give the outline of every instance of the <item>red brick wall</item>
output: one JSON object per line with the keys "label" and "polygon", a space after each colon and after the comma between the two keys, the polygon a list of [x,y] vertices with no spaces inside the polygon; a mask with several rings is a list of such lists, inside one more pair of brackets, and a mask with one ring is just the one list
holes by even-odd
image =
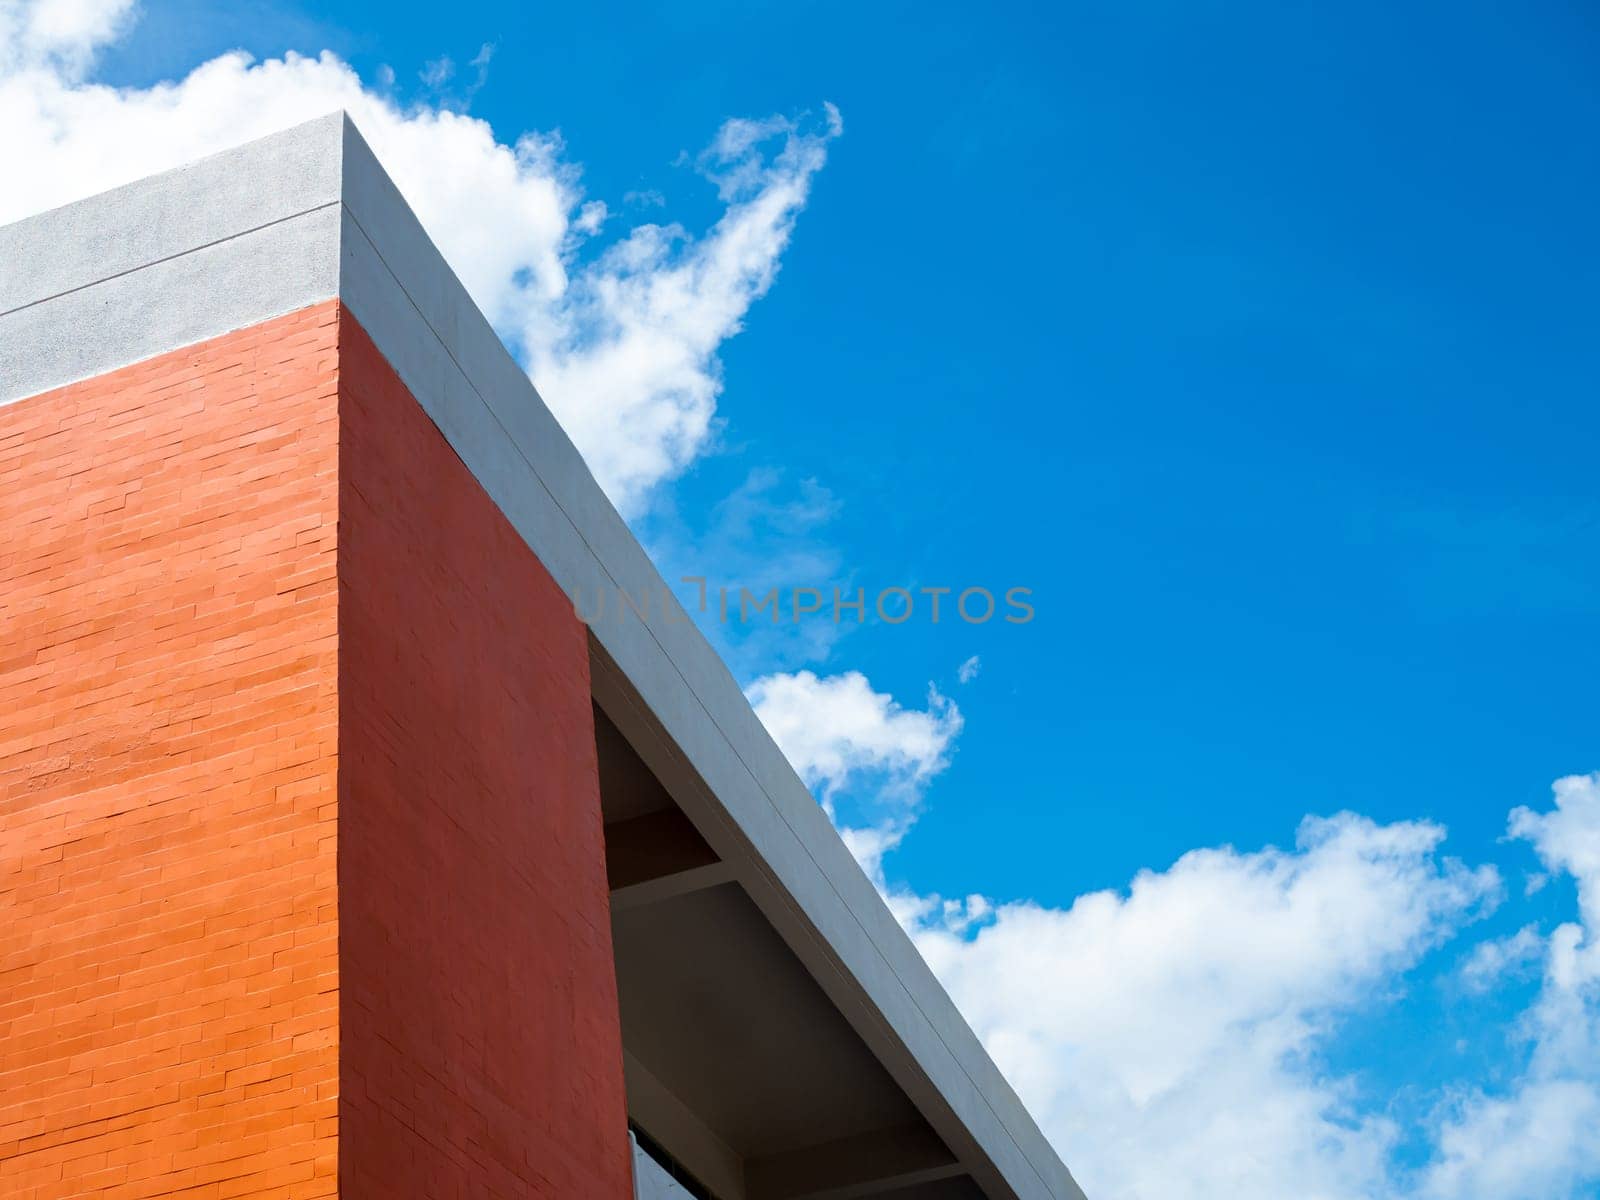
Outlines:
{"label": "red brick wall", "polygon": [[338,1077],[335,898],[337,309],[330,303],[0,409],[0,1197],[320,1196],[334,1193]]}
{"label": "red brick wall", "polygon": [[489,1196],[622,1200],[632,1194],[585,629],[568,601],[353,321],[347,317],[341,341],[340,772],[341,1031],[340,1184],[346,1197]]}
{"label": "red brick wall", "polygon": [[625,1113],[584,632],[571,607],[349,317],[333,302],[0,409],[0,1197],[302,1197],[514,1196],[623,1199],[629,1192]]}

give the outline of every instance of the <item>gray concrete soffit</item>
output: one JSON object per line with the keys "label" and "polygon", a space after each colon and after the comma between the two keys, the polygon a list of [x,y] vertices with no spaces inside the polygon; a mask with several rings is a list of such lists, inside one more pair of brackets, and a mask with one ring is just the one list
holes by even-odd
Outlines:
{"label": "gray concrete soffit", "polygon": [[[0,403],[17,400],[338,296],[568,596],[667,595],[668,588],[527,378],[466,292],[347,116],[336,114],[0,229]],[[652,603],[645,618],[595,622],[593,637],[699,780],[704,794],[679,803],[807,966],[992,1197],[1081,1200],[1082,1193],[753,712],[732,674],[682,610]]]}

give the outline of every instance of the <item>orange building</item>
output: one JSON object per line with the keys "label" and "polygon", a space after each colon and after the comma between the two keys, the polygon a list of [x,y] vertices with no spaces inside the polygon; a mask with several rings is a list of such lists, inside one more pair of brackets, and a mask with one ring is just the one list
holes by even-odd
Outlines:
{"label": "orange building", "polygon": [[755,717],[732,677],[681,610],[583,624],[574,596],[668,594],[654,568],[347,119],[338,114],[0,230],[0,1161],[1,1197],[714,1197],[718,1200],[1076,1198],[1080,1192]]}

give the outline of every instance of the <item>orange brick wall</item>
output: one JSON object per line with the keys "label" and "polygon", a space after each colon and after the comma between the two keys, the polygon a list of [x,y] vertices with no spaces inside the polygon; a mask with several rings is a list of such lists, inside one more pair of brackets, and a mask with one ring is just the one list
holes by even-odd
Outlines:
{"label": "orange brick wall", "polygon": [[332,302],[0,409],[0,1198],[503,1196],[622,1200],[631,1192],[585,631],[566,600],[354,322]]}
{"label": "orange brick wall", "polygon": [[337,1103],[336,748],[337,306],[330,303],[0,409],[0,1197],[317,1197],[335,1192]]}

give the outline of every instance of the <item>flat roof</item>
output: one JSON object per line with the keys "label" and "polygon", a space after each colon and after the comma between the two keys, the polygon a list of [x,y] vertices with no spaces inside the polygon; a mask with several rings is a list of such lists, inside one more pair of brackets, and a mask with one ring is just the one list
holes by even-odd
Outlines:
{"label": "flat roof", "polygon": [[[782,1182],[828,1155],[799,1156],[735,1110],[701,1121],[726,1101],[714,1078],[658,1079],[659,1063],[681,1052],[647,1012],[629,1017],[626,980],[667,940],[651,923],[667,919],[631,901],[674,896],[682,930],[705,927],[704,945],[648,967],[652,981],[710,969],[745,972],[756,1003],[770,982],[773,1013],[818,1012],[817,997],[855,1041],[834,1036],[833,1063],[858,1062],[864,1122],[917,1114],[957,1163],[960,1172],[882,1174],[895,1195],[1004,1197],[1079,1200],[1083,1194],[754,713],[736,679],[675,600],[659,574],[528,379],[434,245],[348,117],[341,112],[0,229],[0,405],[336,297],[360,323],[473,474],[568,596],[651,595],[646,611],[590,626],[597,726],[623,739],[612,786],[619,870],[636,871],[613,891],[625,1029],[659,1061],[645,1063],[627,1042],[630,1109],[648,1106],[668,1129],[648,1131],[677,1155],[676,1141],[710,1173],[720,1151],[763,1164],[739,1189],[752,1200],[767,1196],[867,1194],[822,1180],[799,1193]],[[912,1144],[869,1147],[837,1120],[826,1130],[834,1158],[922,1161]],[[647,860],[659,845],[679,846],[688,857],[668,871],[628,858],[630,836]],[[637,799],[659,787],[671,804]],[[682,818],[681,837],[660,825]]]}

